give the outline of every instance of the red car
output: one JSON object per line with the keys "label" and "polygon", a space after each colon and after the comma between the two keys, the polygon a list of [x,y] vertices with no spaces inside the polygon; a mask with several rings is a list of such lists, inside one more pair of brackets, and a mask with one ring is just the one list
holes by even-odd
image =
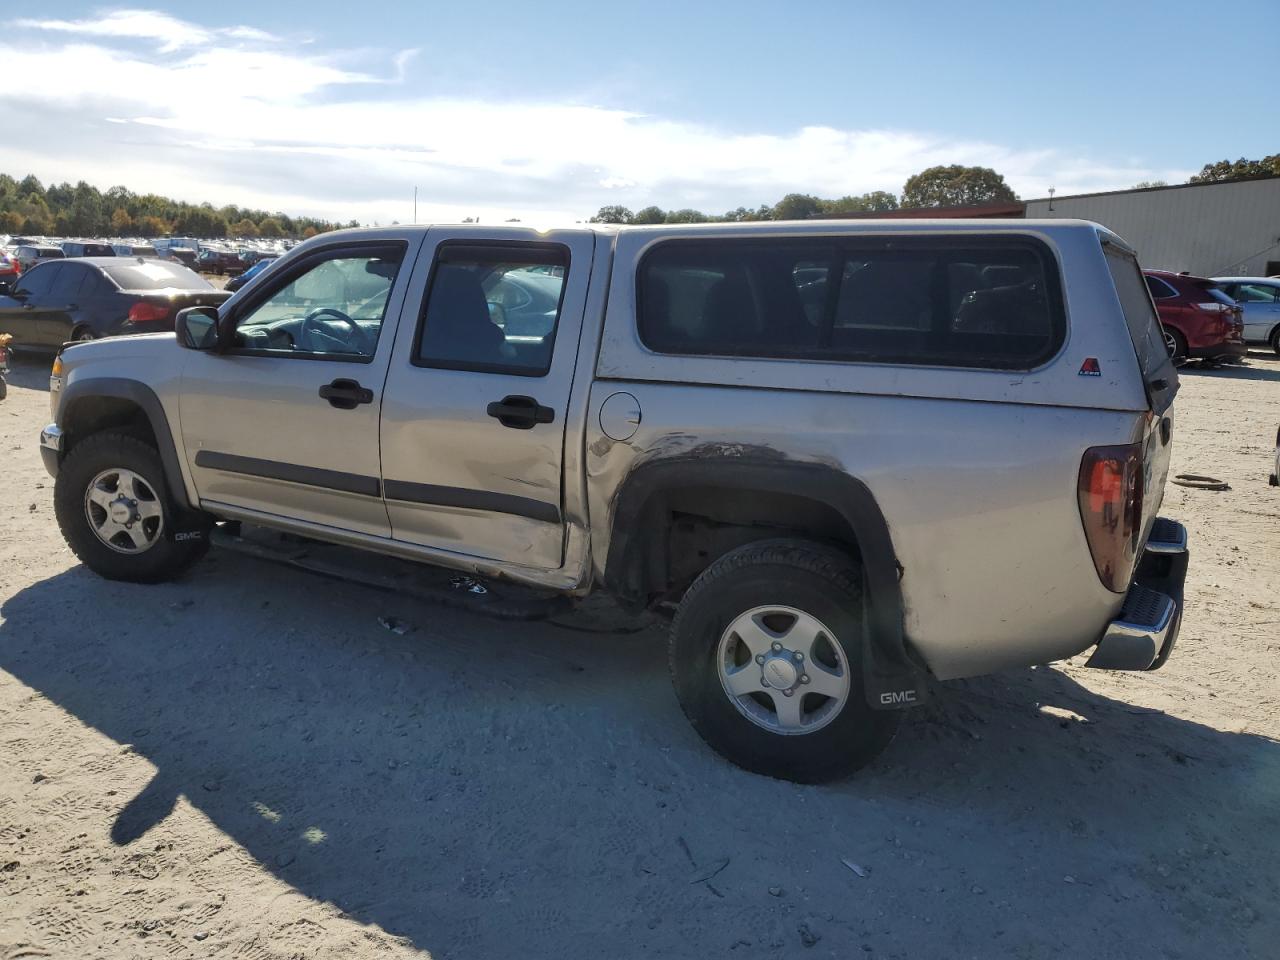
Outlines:
{"label": "red car", "polygon": [[3,250],[0,250],[0,291],[4,290],[8,285],[17,280],[21,272],[21,267],[16,259]]}
{"label": "red car", "polygon": [[1166,271],[1144,270],[1147,285],[1155,302],[1170,355],[1177,363],[1191,358],[1212,361],[1240,358],[1247,355],[1242,308],[1221,290],[1213,280]]}

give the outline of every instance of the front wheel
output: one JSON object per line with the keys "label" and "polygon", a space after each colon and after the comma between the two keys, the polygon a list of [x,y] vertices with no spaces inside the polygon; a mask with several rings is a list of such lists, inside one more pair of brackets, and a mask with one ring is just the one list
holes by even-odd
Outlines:
{"label": "front wheel", "polygon": [[1188,346],[1185,337],[1177,330],[1167,326],[1164,331],[1164,340],[1168,354],[1175,365],[1184,363],[1188,357]]}
{"label": "front wheel", "polygon": [[750,544],[721,557],[699,577],[684,596],[672,628],[669,651],[670,667],[677,697],[689,721],[709,745],[732,762],[754,772],[798,782],[821,782],[847,776],[883,752],[898,727],[899,713],[873,711],[865,700],[862,673],[862,605],[860,572],[845,554],[816,544],[797,540],[775,540]]}
{"label": "front wheel", "polygon": [[203,555],[208,546],[204,539],[176,542],[171,535],[178,516],[168,491],[159,454],[153,447],[136,437],[115,433],[101,433],[83,439],[73,447],[61,465],[55,483],[54,498],[57,521],[68,544],[83,564],[107,579],[144,583],[161,582],[175,578]]}
{"label": "front wheel", "polygon": [[1271,347],[1276,355],[1280,357],[1280,327],[1278,327],[1272,334],[1270,342]]}

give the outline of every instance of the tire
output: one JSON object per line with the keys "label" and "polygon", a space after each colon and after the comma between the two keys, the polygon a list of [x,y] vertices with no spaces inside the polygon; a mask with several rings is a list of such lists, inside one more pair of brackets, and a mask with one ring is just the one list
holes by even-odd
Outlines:
{"label": "tire", "polygon": [[[865,700],[861,666],[862,610],[861,574],[851,559],[838,551],[809,542],[789,539],[751,543],[720,558],[698,577],[681,602],[670,633],[669,663],[676,695],[688,720],[707,744],[735,765],[756,773],[805,784],[847,777],[885,750],[899,725],[900,713],[873,711]],[[749,630],[756,617],[772,631],[754,636],[774,639],[783,649],[758,653],[735,630],[740,624]],[[803,642],[803,625],[796,613],[823,628],[806,660],[796,656]],[[800,702],[801,725],[784,734],[782,708]],[[842,673],[848,687],[842,699],[802,691],[842,684]],[[776,670],[772,686],[766,687],[765,670]],[[795,692],[787,698],[780,689],[787,682]],[[729,685],[750,691],[734,697]]]}
{"label": "tire", "polygon": [[81,326],[72,331],[71,340],[77,342],[88,342],[96,339],[91,329],[86,326]]}
{"label": "tire", "polygon": [[1280,327],[1277,327],[1272,333],[1270,340],[1270,345],[1274,353],[1278,356],[1280,356]]}
{"label": "tire", "polygon": [[[62,463],[55,481],[54,499],[56,519],[67,543],[80,561],[105,579],[142,583],[159,583],[177,578],[208,550],[205,538],[177,543],[169,537],[177,518],[158,452],[149,444],[131,435],[108,432],[92,435],[74,445]],[[111,512],[96,500],[91,507],[91,487],[97,500],[112,498]],[[126,530],[112,518],[127,516],[131,526]],[[117,530],[111,545],[103,536]]]}
{"label": "tire", "polygon": [[1165,327],[1164,334],[1166,348],[1172,361],[1176,364],[1185,363],[1188,358],[1188,346],[1185,336],[1179,331],[1171,327]]}

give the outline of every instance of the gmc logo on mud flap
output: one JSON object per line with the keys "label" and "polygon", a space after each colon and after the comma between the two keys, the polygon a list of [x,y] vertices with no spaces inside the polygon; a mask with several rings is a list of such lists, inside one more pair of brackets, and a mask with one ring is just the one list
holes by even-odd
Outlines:
{"label": "gmc logo on mud flap", "polygon": [[175,532],[173,538],[175,542],[180,542],[198,540],[203,539],[203,531],[189,531],[187,532]]}
{"label": "gmc logo on mud flap", "polygon": [[880,703],[885,706],[890,706],[917,702],[917,695],[915,690],[885,692],[880,695]]}

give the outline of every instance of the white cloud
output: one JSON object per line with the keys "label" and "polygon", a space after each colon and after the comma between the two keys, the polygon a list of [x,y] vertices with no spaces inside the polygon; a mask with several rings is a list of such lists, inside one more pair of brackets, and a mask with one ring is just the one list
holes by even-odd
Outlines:
{"label": "white cloud", "polygon": [[[405,98],[403,81],[413,50],[364,56],[365,69],[351,69],[361,56],[351,51],[318,49],[320,44],[285,44],[252,27],[209,28],[150,11],[130,10],[89,21],[19,21],[25,31],[79,35],[63,43],[0,40],[0,57],[10,76],[40,75],[40,84],[0,87],[0,116],[8,129],[63,130],[60,138],[11,137],[0,140],[0,170],[132,187],[190,199],[242,204],[361,221],[409,219],[413,186],[420,187],[420,219],[579,219],[605,204],[691,206],[711,212],[774,201],[792,190],[832,197],[881,189],[897,192],[909,175],[931,165],[957,163],[992,165],[1025,197],[1123,187],[1144,179],[1184,179],[1187,171],[1151,169],[1137,162],[1112,168],[1054,149],[1019,150],[982,140],[946,138],[911,130],[853,130],[814,125],[780,133],[730,131],[612,108],[575,103],[463,100],[440,93]],[[129,40],[150,40],[157,49],[140,49]]]}
{"label": "white cloud", "polygon": [[253,27],[239,26],[222,29],[210,29],[155,11],[126,9],[111,12],[99,18],[79,20],[42,19],[26,18],[17,20],[14,25],[19,28],[112,38],[152,40],[158,42],[162,52],[171,52],[184,48],[210,42],[221,36],[244,40],[269,41],[276,39],[271,34]]}

